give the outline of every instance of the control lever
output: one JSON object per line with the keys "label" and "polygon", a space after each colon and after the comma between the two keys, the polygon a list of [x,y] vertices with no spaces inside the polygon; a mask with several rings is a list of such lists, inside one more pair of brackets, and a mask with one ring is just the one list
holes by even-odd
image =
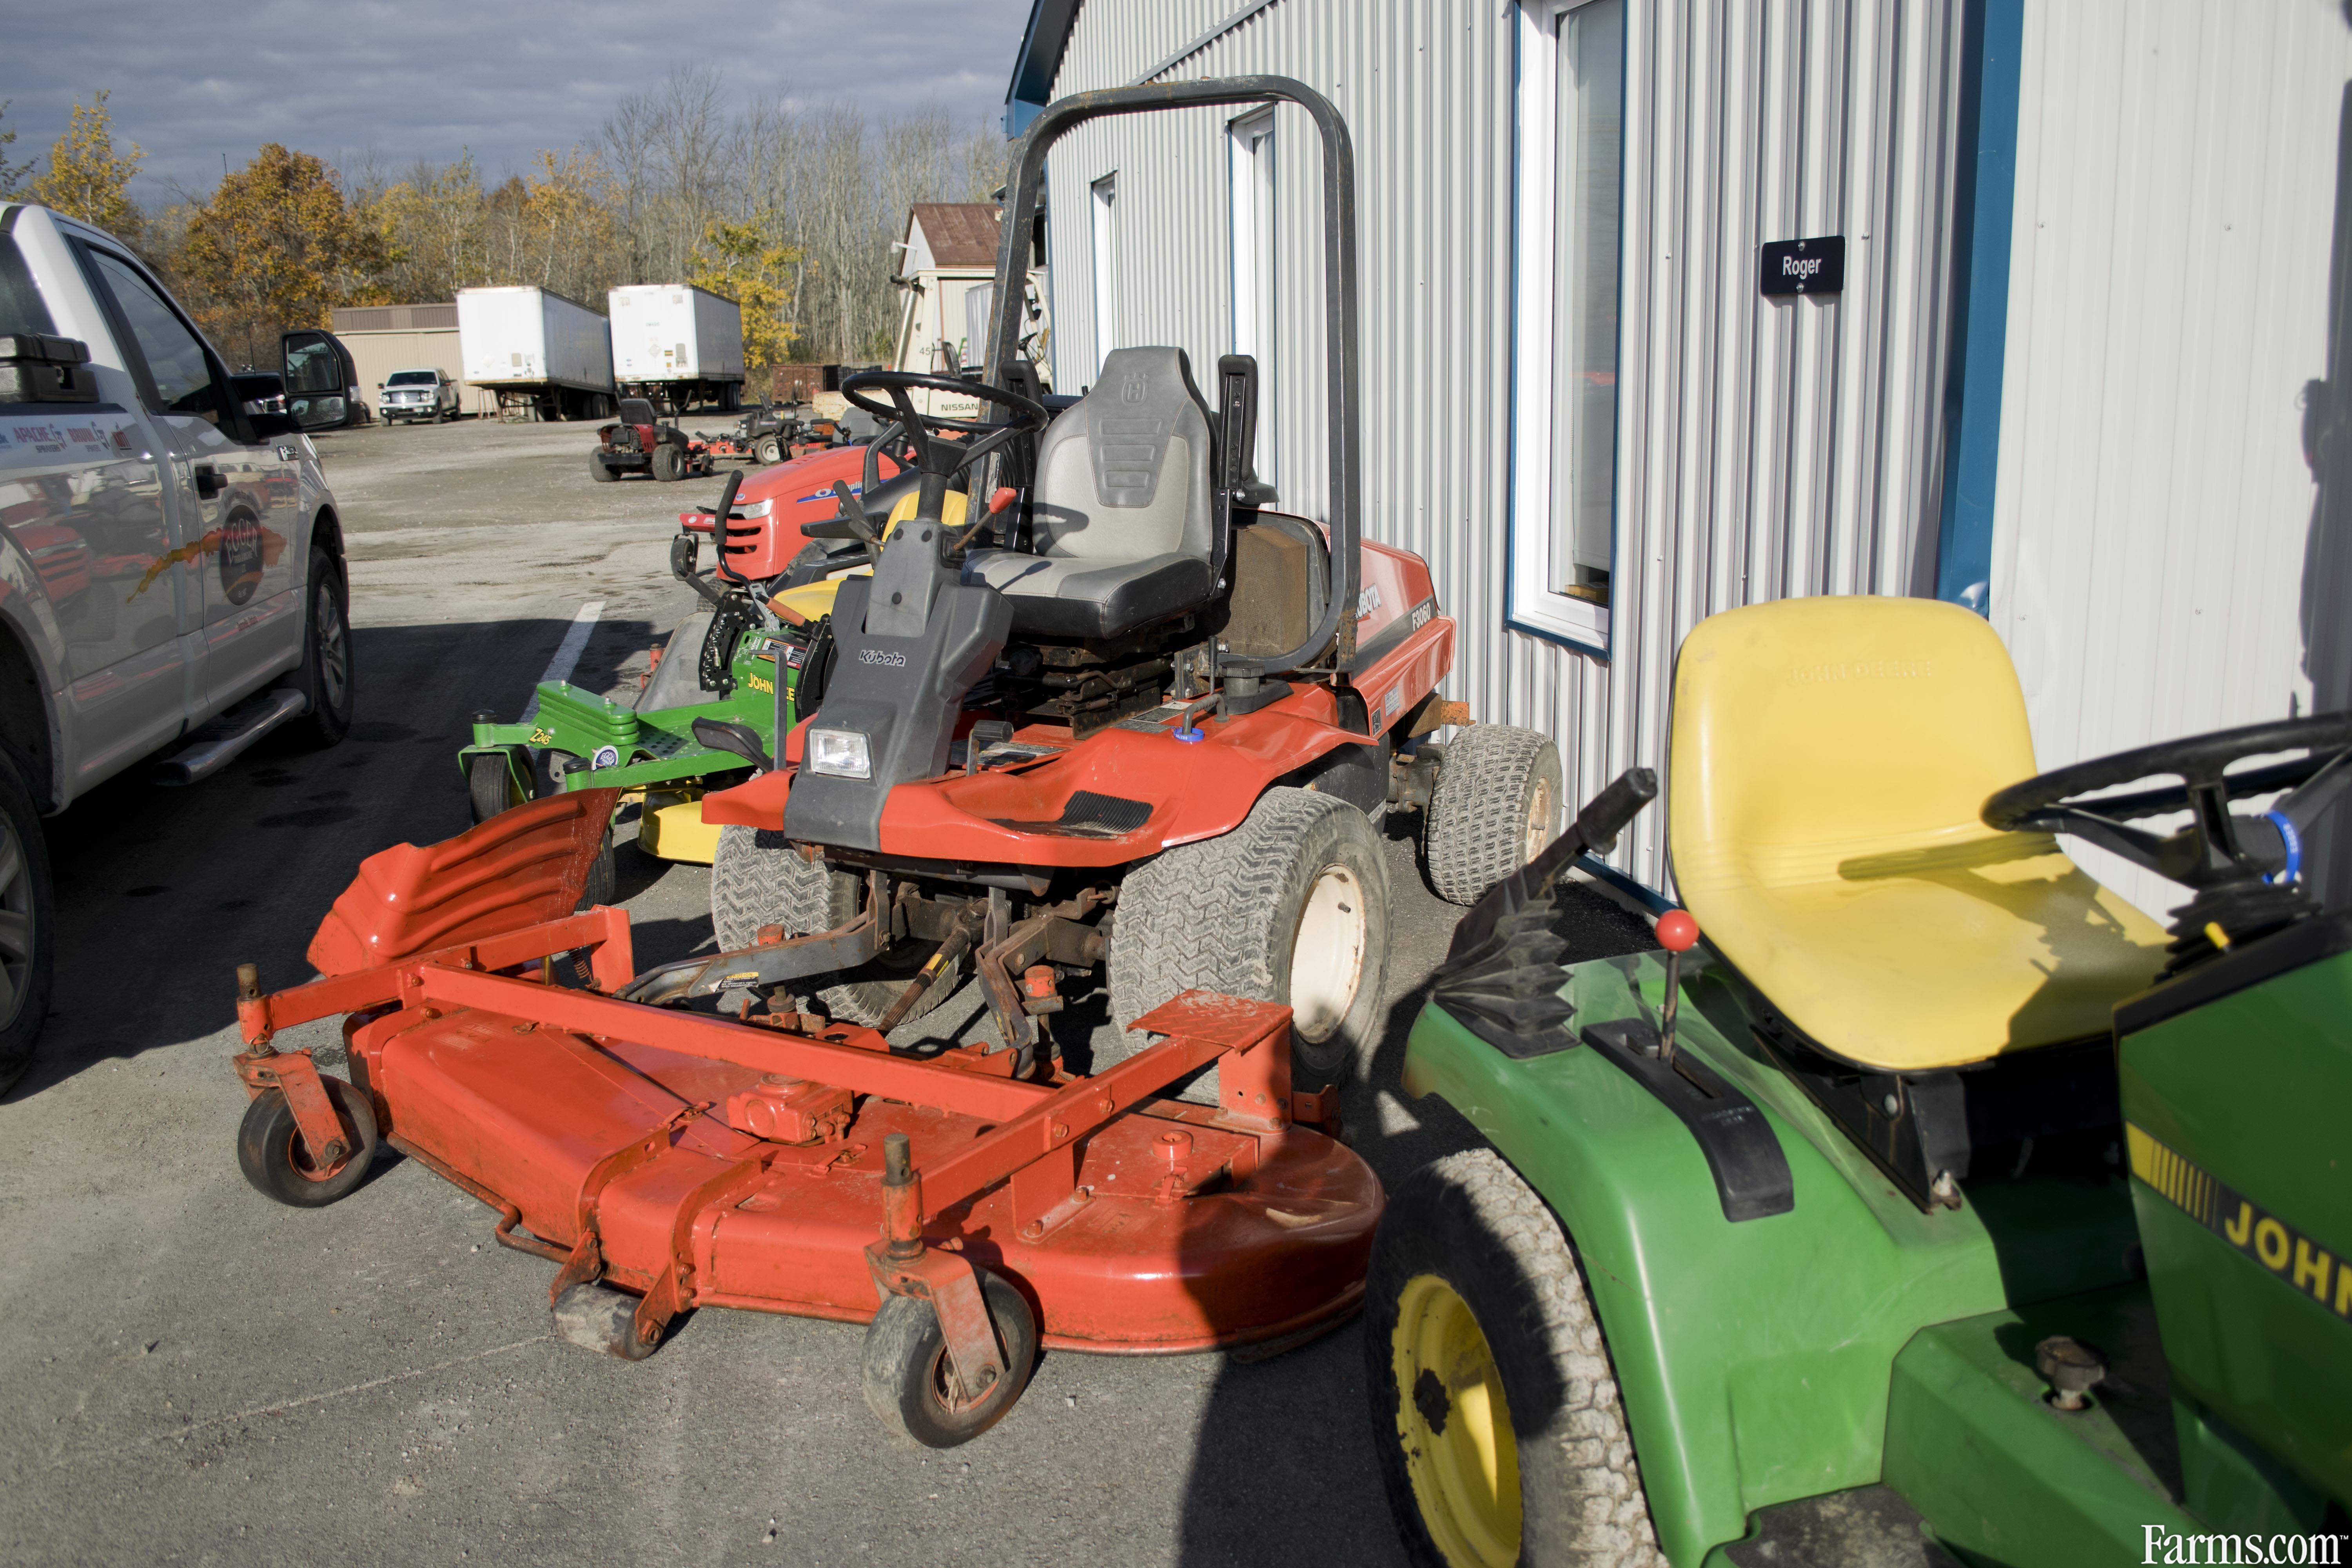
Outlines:
{"label": "control lever", "polygon": [[697,717],[691,726],[694,738],[705,747],[740,756],[762,772],[773,771],[775,763],[767,752],[757,731],[741,722]]}
{"label": "control lever", "polygon": [[1685,910],[1675,910],[1662,915],[1656,924],[1656,936],[1665,951],[1665,992],[1660,1013],[1660,1060],[1668,1067],[1673,1066],[1676,1047],[1675,1030],[1678,1007],[1681,954],[1696,944],[1700,932],[1695,919]]}
{"label": "control lever", "polygon": [[992,494],[982,515],[971,522],[952,539],[947,549],[950,556],[965,548],[980,531],[990,525],[1018,500],[1019,491],[1012,487],[1000,486]]}

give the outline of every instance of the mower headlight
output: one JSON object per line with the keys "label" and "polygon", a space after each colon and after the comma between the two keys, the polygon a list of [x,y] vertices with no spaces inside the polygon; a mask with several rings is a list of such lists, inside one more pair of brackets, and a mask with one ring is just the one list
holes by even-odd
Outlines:
{"label": "mower headlight", "polygon": [[868,737],[863,732],[845,730],[812,729],[807,735],[807,756],[809,770],[817,774],[859,780],[870,778],[872,768]]}

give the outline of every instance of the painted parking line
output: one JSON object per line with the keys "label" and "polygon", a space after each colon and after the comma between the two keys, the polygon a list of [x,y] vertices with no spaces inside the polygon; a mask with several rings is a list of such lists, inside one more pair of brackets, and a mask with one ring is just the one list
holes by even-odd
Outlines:
{"label": "painted parking line", "polygon": [[540,678],[521,716],[521,722],[528,723],[534,720],[540,702],[537,685],[567,681],[573,671],[600,618],[605,601],[588,601],[582,605],[547,667]]}

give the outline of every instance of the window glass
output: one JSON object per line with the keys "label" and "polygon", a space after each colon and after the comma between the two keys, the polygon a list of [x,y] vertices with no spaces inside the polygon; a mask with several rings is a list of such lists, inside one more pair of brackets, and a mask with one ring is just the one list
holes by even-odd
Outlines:
{"label": "window glass", "polygon": [[56,332],[52,317],[34,284],[30,271],[12,236],[0,235],[0,333],[22,332],[49,334]]}
{"label": "window glass", "polygon": [[1555,272],[1550,589],[1600,606],[1609,604],[1615,477],[1624,0],[1591,0],[1560,16],[1558,41],[1555,182]]}
{"label": "window glass", "polygon": [[161,411],[198,416],[217,424],[219,412],[210,367],[200,340],[147,280],[123,260],[100,249],[90,254],[119,305],[148,367]]}
{"label": "window glass", "polygon": [[321,336],[294,342],[285,352],[286,390],[290,394],[338,394],[344,391],[340,363],[332,343]]}
{"label": "window glass", "polygon": [[420,385],[430,386],[436,384],[436,374],[431,371],[407,371],[392,374],[386,384],[392,386]]}

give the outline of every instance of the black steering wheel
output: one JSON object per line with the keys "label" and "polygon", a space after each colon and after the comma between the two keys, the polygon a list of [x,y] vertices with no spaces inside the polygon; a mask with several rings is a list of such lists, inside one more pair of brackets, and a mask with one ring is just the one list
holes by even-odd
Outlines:
{"label": "black steering wheel", "polygon": [[[2293,893],[2301,873],[2302,838],[2352,780],[2352,712],[2336,712],[2245,726],[2140,748],[2051,771],[2000,791],[1985,801],[1980,818],[1996,830],[2073,834],[2199,893],[2190,908],[2207,920],[2217,918],[2208,895]],[[2141,819],[2185,811],[2192,815],[2187,826],[2164,836],[2130,825]],[[2257,817],[2233,815],[2231,802],[2284,790],[2290,792]],[[2147,778],[2170,775],[2181,783],[2128,794],[2081,797]],[[2231,765],[2245,759],[2295,752],[2305,755],[2231,773]],[[2237,922],[2223,919],[2224,934],[2240,935]]]}
{"label": "black steering wheel", "polygon": [[[875,369],[855,374],[842,380],[841,390],[847,402],[880,420],[898,424],[914,450],[917,467],[927,474],[950,475],[990,455],[1018,437],[1045,429],[1052,416],[1040,403],[1017,392],[959,377]],[[1004,423],[919,412],[909,395],[916,390],[973,397],[1005,409],[1011,417]],[[889,393],[891,401],[887,405],[862,395],[868,388]],[[942,438],[949,435],[981,437],[979,440],[950,441]]]}

